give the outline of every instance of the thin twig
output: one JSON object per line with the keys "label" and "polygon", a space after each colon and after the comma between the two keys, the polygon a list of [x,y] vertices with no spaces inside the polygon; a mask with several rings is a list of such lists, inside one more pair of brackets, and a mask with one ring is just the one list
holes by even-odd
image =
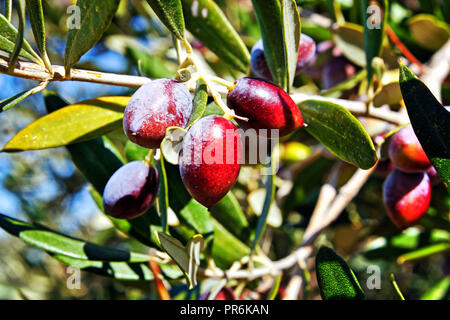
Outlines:
{"label": "thin twig", "polygon": [[21,61],[17,62],[16,66],[12,72],[8,72],[8,61],[0,57],[0,73],[8,74],[13,76],[43,82],[50,81],[79,81],[122,86],[127,87],[138,88],[152,79],[144,77],[124,75],[109,73],[77,69],[72,69],[71,78],[65,77],[64,66],[52,66],[53,76],[48,72],[45,67],[37,64]]}

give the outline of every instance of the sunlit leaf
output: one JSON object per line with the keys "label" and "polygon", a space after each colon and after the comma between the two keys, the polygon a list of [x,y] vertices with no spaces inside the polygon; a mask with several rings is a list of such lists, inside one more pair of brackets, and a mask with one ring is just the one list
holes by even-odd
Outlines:
{"label": "sunlit leaf", "polygon": [[212,0],[182,0],[183,11],[187,29],[201,42],[225,62],[244,73],[246,72],[250,61],[250,55],[247,48],[239,36],[218,5]]}
{"label": "sunlit leaf", "polygon": [[39,248],[53,254],[63,255],[82,260],[109,261],[144,262],[148,261],[148,256],[144,254],[133,253],[128,251],[102,247],[92,243],[66,236],[41,226],[34,225],[0,214],[0,226],[9,233],[18,237],[26,243]]}
{"label": "sunlit leaf", "polygon": [[38,49],[44,62],[49,69],[50,63],[47,55],[46,34],[42,0],[26,0],[26,8],[35,39]]}
{"label": "sunlit leaf", "polygon": [[301,111],[307,125],[306,130],[323,144],[330,151],[342,160],[352,164],[363,169],[367,169],[371,168],[376,164],[377,160],[376,150],[370,137],[360,122],[346,109],[333,103],[321,101],[310,100],[302,102],[298,105]]}
{"label": "sunlit leaf", "polygon": [[[363,0],[361,5],[364,29],[364,45],[366,57],[367,78],[371,83],[373,75],[372,60],[376,57],[380,56],[383,44],[385,33],[385,24],[387,20],[387,11],[389,8],[387,0]],[[378,7],[378,9],[370,11],[369,8],[373,9]]]}
{"label": "sunlit leaf", "polygon": [[437,20],[435,16],[427,14],[420,14],[415,16],[407,21],[412,35],[417,42],[422,46],[430,50],[437,50],[443,46],[450,38],[450,28],[447,24]]}
{"label": "sunlit leaf", "polygon": [[[0,14],[0,49],[5,51],[9,53],[12,53],[14,49],[16,40],[18,35],[17,29],[8,21],[6,17]],[[24,40],[20,53],[20,57],[21,56],[39,64],[43,64],[43,63],[39,56],[32,48],[28,42]]]}
{"label": "sunlit leaf", "polygon": [[300,15],[297,6],[296,2],[293,0],[281,0],[281,7],[283,24],[284,44],[286,55],[286,64],[288,72],[287,85],[288,92],[291,89],[295,76],[298,58],[299,48],[300,44],[301,28],[301,24]]}
{"label": "sunlit leaf", "polygon": [[146,0],[161,20],[165,25],[176,37],[180,39],[184,38],[184,28],[185,30],[184,20],[181,2],[180,0]]}
{"label": "sunlit leaf", "polygon": [[[78,62],[80,58],[98,42],[111,23],[120,2],[120,0],[78,0],[76,4],[80,11],[79,21],[71,21],[71,23],[75,25],[69,29],[66,45],[64,63],[66,74],[69,74],[69,70]],[[76,26],[76,22],[79,22],[79,26]]]}
{"label": "sunlit leaf", "polygon": [[67,106],[49,114],[37,120],[22,130],[6,144],[2,151],[5,152],[13,152],[31,150],[38,150],[63,146],[94,139],[121,127],[122,123],[124,109],[130,98],[128,97],[101,97],[96,99],[90,100]]}
{"label": "sunlit leaf", "polygon": [[252,0],[253,6],[257,17],[261,32],[266,59],[275,83],[282,88],[287,89],[288,73],[287,58],[285,48],[285,44],[283,24],[283,19],[280,1],[278,0]]}

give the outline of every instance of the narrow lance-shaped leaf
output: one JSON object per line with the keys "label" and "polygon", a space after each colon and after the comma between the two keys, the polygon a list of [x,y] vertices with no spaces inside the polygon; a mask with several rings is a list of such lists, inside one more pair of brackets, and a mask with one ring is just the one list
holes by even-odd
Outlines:
{"label": "narrow lance-shaped leaf", "polygon": [[[0,14],[0,49],[9,53],[12,53],[14,49],[16,40],[18,35],[18,31],[8,20],[4,15]],[[28,42],[24,40],[21,51],[20,52],[20,56],[28,59],[34,62],[39,64],[43,64],[43,63],[39,56],[32,48]]]}
{"label": "narrow lance-shaped leaf", "polygon": [[77,104],[67,106],[40,118],[16,134],[5,146],[2,151],[5,152],[13,152],[31,150],[38,150],[63,146],[80,142],[94,139],[121,127],[122,123],[124,109],[130,98],[128,97],[101,97],[96,99],[84,101]]}
{"label": "narrow lance-shaped leaf", "polygon": [[183,39],[184,37],[185,26],[181,2],[180,0],[146,0],[161,20],[170,31],[179,39]]}
{"label": "narrow lance-shaped leaf", "polygon": [[[123,281],[153,281],[154,277],[149,267],[148,262],[137,263],[121,262],[110,262],[86,260],[81,260],[62,255],[55,254],[53,257],[60,262],[66,265],[74,267],[81,270]],[[168,265],[160,264],[159,266],[164,276],[170,279],[178,279],[184,275],[175,265]]]}
{"label": "narrow lance-shaped leaf", "polygon": [[51,65],[49,59],[47,55],[46,44],[46,34],[44,16],[43,9],[42,0],[26,0],[26,7],[31,26],[33,31],[34,37],[36,41],[38,49],[45,64],[48,69],[51,69]]}
{"label": "narrow lance-shaped leaf", "polygon": [[6,111],[7,110],[13,107],[30,96],[33,92],[34,88],[20,93],[11,97],[1,101],[0,104],[0,112]]}
{"label": "narrow lance-shaped leaf", "polygon": [[316,257],[316,271],[317,279],[322,299],[327,300],[361,300],[365,299],[365,295],[356,277],[351,269],[344,260],[331,249],[326,247],[321,247]]}
{"label": "narrow lance-shaped leaf", "polygon": [[403,97],[412,126],[426,154],[439,174],[449,193],[450,193],[450,112],[443,107],[424,83],[417,78],[404,64],[400,69],[400,85]]}
{"label": "narrow lance-shaped leaf", "polygon": [[[64,67],[65,65],[66,74],[70,74],[70,69],[78,62],[80,58],[98,42],[111,23],[120,2],[120,0],[78,0],[76,4],[80,11],[79,21],[71,21],[72,25],[69,29],[66,45]],[[78,27],[75,22],[80,22]]]}
{"label": "narrow lance-shaped leaf", "polygon": [[0,214],[0,226],[6,231],[14,236],[18,237],[26,243],[44,250],[49,253],[63,255],[82,260],[110,261],[145,262],[149,260],[146,254],[133,253],[128,251],[109,248],[104,247],[78,239],[70,237],[40,226],[32,225],[22,221],[14,219],[4,215]]}
{"label": "narrow lance-shaped leaf", "polygon": [[187,29],[200,41],[220,58],[230,65],[242,72],[246,73],[250,60],[250,55],[247,48],[240,37],[219,7],[213,0],[182,0],[183,11]]}
{"label": "narrow lance-shaped leaf", "polygon": [[306,130],[323,144],[330,151],[342,160],[350,163],[362,169],[370,169],[376,164],[377,160],[376,150],[370,137],[362,125],[348,110],[341,106],[329,102],[312,100],[308,100],[298,104],[307,125]]}
{"label": "narrow lance-shaped leaf", "polygon": [[283,20],[280,2],[279,0],[252,0],[253,6],[257,17],[261,32],[266,59],[275,83],[283,89],[287,90],[288,71],[287,66],[283,25]]}
{"label": "narrow lance-shaped leaf", "polygon": [[15,45],[10,57],[9,62],[8,70],[11,72],[14,70],[16,63],[18,60],[24,41],[24,31],[26,23],[25,4],[25,0],[17,0],[16,2],[16,6],[19,18],[19,26],[15,43]]}
{"label": "narrow lance-shaped leaf", "polygon": [[276,157],[273,150],[270,156],[270,161],[266,167],[267,180],[265,185],[266,193],[265,197],[262,211],[258,221],[254,238],[251,247],[251,251],[253,252],[261,237],[265,229],[267,223],[267,219],[269,214],[270,208],[275,196],[275,185],[274,181],[276,174],[276,160],[275,162]]}
{"label": "narrow lance-shaped leaf", "polygon": [[294,81],[296,70],[297,65],[300,42],[301,30],[301,24],[300,15],[297,6],[296,2],[293,0],[281,0],[283,24],[284,44],[285,48],[286,60],[288,73],[287,86],[289,92]]}
{"label": "narrow lance-shaped leaf", "polygon": [[372,62],[373,59],[380,56],[383,44],[385,33],[385,24],[387,20],[388,4],[388,0],[363,0],[361,4],[364,29],[364,43],[366,58],[367,75],[369,82],[372,82],[373,73]]}

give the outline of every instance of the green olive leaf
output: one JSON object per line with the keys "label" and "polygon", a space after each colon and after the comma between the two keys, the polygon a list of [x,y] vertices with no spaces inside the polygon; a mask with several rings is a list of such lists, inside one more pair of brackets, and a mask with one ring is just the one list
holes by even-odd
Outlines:
{"label": "green olive leaf", "polygon": [[351,269],[344,260],[331,249],[326,247],[321,247],[316,257],[316,269],[317,281],[319,285],[320,292],[323,300],[365,300],[365,295],[356,277]]}
{"label": "green olive leaf", "polygon": [[35,40],[39,51],[44,62],[47,68],[50,69],[51,65],[47,54],[46,41],[46,34],[44,16],[43,9],[42,0],[26,0],[26,8],[32,29]]}
{"label": "green olive leaf", "polygon": [[25,0],[16,0],[16,7],[18,12],[19,22],[19,26],[16,39],[14,48],[10,56],[9,61],[8,69],[11,73],[13,71],[21,53],[24,41],[24,31],[26,23],[25,4]]}
{"label": "green olive leaf", "polygon": [[52,254],[64,255],[70,257],[82,260],[109,261],[144,262],[148,262],[148,256],[144,254],[135,253],[127,251],[103,247],[98,245],[64,235],[44,227],[36,225],[32,225],[28,223],[0,214],[0,226],[9,233],[19,238],[28,244],[34,246]]}
{"label": "green olive leaf", "polygon": [[400,70],[400,87],[412,126],[426,154],[439,174],[449,193],[450,193],[450,112],[443,107],[424,83],[417,78],[406,66],[401,65]]}
{"label": "green olive leaf", "polygon": [[94,139],[114,130],[122,126],[123,113],[126,105],[130,98],[128,97],[100,97],[64,107],[53,112],[35,121],[15,135],[4,147],[2,152],[12,152],[53,148]]}
{"label": "green olive leaf", "polygon": [[[16,40],[18,36],[18,31],[8,20],[4,15],[0,14],[0,49],[9,53],[12,53],[14,50]],[[22,48],[20,52],[20,56],[42,65],[43,63],[39,56],[32,48],[28,42],[25,39],[23,42]]]}
{"label": "green olive leaf", "polygon": [[13,107],[31,95],[34,89],[35,88],[28,90],[27,90],[4,100],[0,101],[0,112],[6,111],[7,110]]}
{"label": "green olive leaf", "polygon": [[450,38],[450,28],[447,24],[443,22],[438,20],[435,16],[427,14],[418,14],[407,21],[411,33],[415,40],[422,46],[427,49],[435,51],[442,47]]}
{"label": "green olive leaf", "polygon": [[184,37],[185,26],[183,14],[181,0],[147,0],[147,1],[157,15],[169,30],[179,39],[183,39]]}
{"label": "green olive leaf", "polygon": [[200,41],[220,58],[241,72],[246,73],[250,60],[250,55],[247,48],[240,37],[217,4],[212,0],[182,0],[183,11],[187,29]]}
{"label": "green olive leaf", "polygon": [[434,300],[432,301],[441,300],[447,300],[449,299],[450,291],[450,277],[446,277],[441,280],[424,294],[421,298],[421,300]]}
{"label": "green olive leaf", "polygon": [[363,0],[361,5],[364,29],[364,44],[366,60],[367,76],[369,83],[372,82],[373,75],[372,60],[376,57],[380,57],[385,36],[385,24],[387,20],[387,15],[389,7],[388,0]]}
{"label": "green olive leaf", "polygon": [[[364,27],[356,24],[346,22],[338,26],[333,29],[333,39],[336,45],[342,52],[345,57],[355,64],[361,67],[366,67],[366,55],[364,47]],[[381,50],[381,57],[388,68],[389,69],[398,68],[398,64],[397,57],[386,41]]]}
{"label": "green olive leaf", "polygon": [[207,87],[204,81],[200,79],[197,83],[197,86],[194,98],[193,105],[193,111],[189,122],[188,127],[192,126],[198,119],[202,118],[203,115],[206,109],[207,104],[208,100],[208,94]]}
{"label": "green olive leaf", "polygon": [[281,0],[281,6],[283,25],[284,43],[286,60],[287,70],[287,89],[289,93],[295,77],[298,58],[300,44],[301,28],[301,21],[300,16],[296,2],[293,0]]}
{"label": "green olive leaf", "polygon": [[300,103],[298,106],[305,120],[306,125],[306,130],[318,140],[329,150],[339,158],[344,161],[363,169],[370,169],[377,163],[377,156],[376,151],[370,136],[361,124],[348,110],[341,106],[329,102],[312,100],[308,100]]}
{"label": "green olive leaf", "polygon": [[261,31],[265,55],[269,67],[275,83],[280,87],[287,90],[288,71],[284,32],[283,15],[280,2],[279,0],[252,0],[253,5]]}
{"label": "green olive leaf", "polygon": [[64,63],[66,74],[70,74],[70,69],[78,62],[80,58],[98,42],[111,23],[120,2],[120,0],[78,0],[76,4],[80,9],[79,26],[75,25],[69,28],[66,45]]}

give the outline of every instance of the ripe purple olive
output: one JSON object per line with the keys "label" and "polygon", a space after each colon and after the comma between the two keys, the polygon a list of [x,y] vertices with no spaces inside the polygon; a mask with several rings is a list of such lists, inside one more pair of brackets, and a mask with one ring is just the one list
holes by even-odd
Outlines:
{"label": "ripe purple olive", "polygon": [[329,89],[337,85],[351,77],[355,75],[357,71],[356,66],[349,61],[346,57],[342,56],[333,56],[324,66],[322,72],[322,77],[323,85],[324,89]]}
{"label": "ripe purple olive", "polygon": [[415,224],[425,215],[430,203],[431,197],[431,189],[430,180],[427,174],[422,172],[418,173],[406,173],[399,170],[395,169],[389,176],[385,182],[383,188],[383,198],[386,209],[391,220],[397,227],[403,230]]}
{"label": "ripe purple olive", "polygon": [[425,171],[431,166],[431,164],[413,130],[412,126],[407,126],[395,133],[392,138],[389,148],[389,157],[396,167],[402,171],[411,173]]}
{"label": "ripe purple olive", "polygon": [[123,123],[125,133],[131,141],[145,148],[154,149],[159,147],[166,133],[166,129],[172,126],[185,127],[188,123],[192,112],[193,106],[191,95],[183,84],[171,79],[158,79],[150,82],[144,85],[136,91],[130,100],[125,110]]}
{"label": "ripe purple olive", "polygon": [[121,219],[132,219],[138,217],[148,210],[156,198],[159,188],[159,178],[158,171],[154,168],[149,166],[142,161],[133,161],[123,166],[111,176],[104,190],[103,197],[103,202],[105,213],[113,217]]}
{"label": "ripe purple olive", "polygon": [[211,208],[225,196],[237,180],[241,168],[242,146],[241,138],[237,127],[230,121],[220,116],[212,115],[198,120],[189,130],[183,140],[179,167],[181,178],[187,190],[193,198],[206,207]]}
{"label": "ripe purple olive", "polygon": [[[265,56],[263,42],[261,38],[260,40],[256,42],[252,49],[251,54],[251,67],[255,75],[258,77],[271,82],[273,78],[271,73]],[[313,39],[308,36],[304,34],[301,34],[299,50],[298,59],[296,69],[296,74],[300,73],[305,67],[311,64],[314,60],[316,53],[316,44]]]}
{"label": "ripe purple olive", "polygon": [[[246,129],[254,128],[260,136],[274,137],[272,130],[278,130],[279,137],[285,136],[295,131],[304,125],[304,121],[299,109],[295,103],[285,91],[271,83],[266,81],[252,78],[241,78],[236,83],[234,89],[229,92],[227,98],[227,103],[230,108],[235,110],[238,115],[249,118],[248,122],[236,119],[240,126]],[[265,129],[269,131],[264,133],[261,129]]]}

